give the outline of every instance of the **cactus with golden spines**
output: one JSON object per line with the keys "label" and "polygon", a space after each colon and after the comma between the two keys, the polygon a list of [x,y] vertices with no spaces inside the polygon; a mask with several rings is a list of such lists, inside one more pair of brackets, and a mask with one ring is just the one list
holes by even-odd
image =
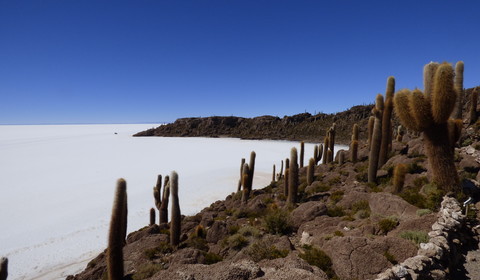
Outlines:
{"label": "cactus with golden spines", "polygon": [[477,120],[477,111],[478,93],[478,87],[474,88],[471,94],[470,111],[470,116],[469,120],[470,124],[474,124]]}
{"label": "cactus with golden spines", "polygon": [[164,179],[164,185],[163,190],[161,207],[159,211],[159,216],[160,224],[164,223],[168,223],[168,209],[170,193],[169,177],[167,174]]}
{"label": "cactus with golden spines", "polygon": [[288,193],[287,203],[292,206],[297,202],[297,195],[299,182],[298,163],[297,154],[297,150],[295,147],[291,149],[290,162],[289,174]]}
{"label": "cactus with golden spines", "polygon": [[8,276],[8,259],[3,257],[1,258],[0,259],[0,280],[6,280]]}
{"label": "cactus with golden spines", "polygon": [[243,167],[245,163],[245,158],[243,158],[241,159],[240,172],[240,177],[238,183],[237,192],[240,192],[242,188],[243,172]]}
{"label": "cactus with golden spines", "polygon": [[204,238],[206,237],[206,231],[204,227],[202,227],[204,226],[200,224],[195,228],[194,233],[194,235],[195,237]]}
{"label": "cactus with golden spines", "polygon": [[452,191],[456,193],[461,191],[459,180],[454,161],[454,146],[460,135],[461,129],[461,120],[457,121],[449,121],[449,118],[454,108],[457,95],[454,86],[454,72],[452,66],[446,63],[437,66],[433,63],[427,65],[424,69],[436,68],[434,75],[430,72],[434,70],[424,71],[427,77],[424,76],[425,88],[428,92],[423,93],[419,90],[410,91],[406,89],[396,93],[394,100],[396,113],[399,117],[402,124],[409,129],[418,132],[423,132],[424,144],[428,158],[431,175],[432,180],[438,184],[439,188],[447,192]]}
{"label": "cactus with golden spines", "polygon": [[155,210],[156,209],[152,208],[151,207],[149,215],[150,219],[150,221],[149,225],[151,226],[155,224],[156,214]]}
{"label": "cactus with golden spines", "polygon": [[126,190],[126,183],[124,179],[119,179],[117,182],[110,224],[109,233],[107,253],[107,271],[109,280],[119,280],[123,279],[124,273],[123,252],[123,248],[125,240],[123,233],[126,232],[127,225],[126,220],[127,197]]}
{"label": "cactus with golden spines", "polygon": [[299,164],[300,168],[303,168],[304,166],[304,141],[301,141],[300,146],[300,153]]}
{"label": "cactus with golden spines", "polygon": [[457,119],[463,119],[462,116],[462,110],[464,93],[463,82],[464,62],[462,61],[458,61],[455,66],[454,88],[455,91],[457,96],[457,100],[456,100],[454,113],[452,114],[452,118]]}
{"label": "cactus with golden spines", "polygon": [[407,171],[407,166],[404,164],[397,164],[394,169],[393,175],[393,179],[394,193],[399,193],[402,191],[405,180],[405,177],[408,170]]}
{"label": "cactus with golden spines", "polygon": [[368,122],[368,137],[367,142],[368,148],[370,151],[372,140],[372,138],[374,126],[375,118],[374,116],[370,116]]}
{"label": "cactus with golden spines", "polygon": [[177,247],[180,242],[181,228],[181,212],[179,203],[178,190],[178,174],[174,171],[172,171],[170,178],[171,200],[171,212],[170,235],[170,244]]}
{"label": "cactus with golden spines", "polygon": [[314,158],[310,158],[308,167],[307,168],[307,185],[311,185],[313,183],[314,179],[315,162]]}
{"label": "cactus with golden spines", "polygon": [[376,176],[378,168],[381,141],[382,139],[382,113],[384,109],[384,100],[382,95],[378,94],[376,98],[376,104],[372,111],[375,118],[374,126],[373,131],[369,156],[368,177],[368,183],[376,183]]}
{"label": "cactus with golden spines", "polygon": [[354,124],[353,128],[352,129],[352,135],[350,147],[350,161],[352,162],[356,162],[358,158],[358,141],[359,129],[358,124]]}
{"label": "cactus with golden spines", "polygon": [[395,81],[394,77],[390,76],[387,80],[387,87],[385,97],[385,101],[384,108],[382,116],[382,137],[380,149],[379,160],[378,166],[383,166],[386,162],[388,158],[388,153],[392,144],[392,125],[391,120],[393,109],[393,99],[395,88]]}
{"label": "cactus with golden spines", "polygon": [[328,153],[329,141],[328,134],[329,134],[327,130],[327,133],[324,139],[323,152],[322,164],[324,164],[328,163],[328,158],[329,160]]}

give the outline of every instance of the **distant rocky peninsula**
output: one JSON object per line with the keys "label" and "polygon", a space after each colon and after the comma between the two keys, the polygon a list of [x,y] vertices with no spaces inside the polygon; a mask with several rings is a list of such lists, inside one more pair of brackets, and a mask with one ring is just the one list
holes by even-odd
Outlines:
{"label": "distant rocky peninsula", "polygon": [[372,105],[358,105],[342,112],[331,114],[320,113],[315,115],[308,113],[303,113],[290,116],[285,116],[282,118],[274,116],[262,116],[251,118],[246,118],[231,116],[220,116],[188,118],[181,118],[171,123],[137,133],[133,136],[154,136],[177,137],[231,137],[245,139],[262,139],[304,141],[318,143],[322,142],[328,128],[335,122],[337,127],[337,142],[341,144],[348,144],[350,140],[352,124],[356,122],[359,126],[361,134],[366,133],[368,120],[371,115]]}

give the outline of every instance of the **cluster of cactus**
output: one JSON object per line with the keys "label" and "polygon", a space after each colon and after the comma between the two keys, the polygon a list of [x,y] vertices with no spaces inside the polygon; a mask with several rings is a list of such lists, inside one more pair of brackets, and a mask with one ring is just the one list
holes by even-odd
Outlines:
{"label": "cluster of cactus", "polygon": [[391,118],[394,105],[393,98],[394,100],[395,81],[394,77],[389,77],[387,80],[386,95],[385,100],[382,95],[378,94],[376,98],[375,106],[372,110],[373,120],[373,127],[371,124],[369,119],[369,146],[370,150],[369,155],[368,180],[369,183],[376,183],[376,176],[378,168],[385,164],[388,158],[388,154],[392,144],[392,134],[393,136]]}
{"label": "cluster of cactus", "polygon": [[354,124],[353,128],[352,129],[352,135],[350,147],[350,161],[352,162],[356,162],[358,158],[358,143],[359,129],[358,124]]}
{"label": "cluster of cactus", "polygon": [[8,275],[8,259],[3,257],[1,258],[0,259],[0,280],[6,280]]}
{"label": "cluster of cactus", "polygon": [[123,259],[123,247],[125,243],[127,224],[127,214],[128,208],[127,204],[126,181],[123,179],[119,179],[117,183],[111,218],[109,233],[107,253],[107,264],[108,280],[119,280],[123,279],[124,272]]}
{"label": "cluster of cactus", "polygon": [[395,107],[395,111],[402,124],[410,130],[419,132],[423,132],[423,139],[427,154],[432,178],[439,188],[447,192],[452,192],[456,193],[460,191],[459,179],[454,162],[454,145],[459,139],[462,127],[462,121],[450,119],[449,118],[454,108],[457,95],[454,84],[454,71],[451,65],[446,63],[441,64],[435,63],[430,63],[425,66],[424,71],[424,92],[417,89],[412,91],[408,90],[402,90],[396,93],[394,99]]}
{"label": "cluster of cactus", "polygon": [[295,147],[291,149],[290,162],[288,180],[288,194],[287,201],[290,206],[293,206],[297,201],[297,196],[299,181],[299,169],[297,157],[297,150]]}
{"label": "cluster of cactus", "polygon": [[[155,186],[153,188],[153,194],[156,208],[159,210],[159,224],[168,223],[168,208],[170,192],[169,179],[169,175],[165,176],[164,182],[163,193],[161,188],[162,184],[162,175],[158,175],[157,178],[157,182]],[[153,215],[155,215],[154,212]]]}
{"label": "cluster of cactus", "polygon": [[178,191],[178,174],[174,171],[172,171],[170,180],[171,196],[172,201],[171,206],[171,212],[170,235],[170,244],[177,247],[180,242],[181,228],[181,214],[179,202]]}
{"label": "cluster of cactus", "polygon": [[248,201],[252,188],[254,172],[256,154],[253,150],[250,155],[250,159],[249,164],[245,163],[242,170],[241,185],[243,189],[242,194],[242,202],[245,203]]}
{"label": "cluster of cactus", "polygon": [[476,123],[477,119],[477,111],[478,93],[478,87],[477,87],[475,88],[474,88],[471,94],[470,111],[470,119],[469,117],[470,124],[472,124]]}

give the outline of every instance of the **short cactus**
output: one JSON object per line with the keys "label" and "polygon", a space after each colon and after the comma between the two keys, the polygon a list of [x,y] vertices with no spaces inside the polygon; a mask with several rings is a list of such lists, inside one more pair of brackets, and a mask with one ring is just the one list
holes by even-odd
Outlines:
{"label": "short cactus", "polygon": [[300,146],[300,157],[299,162],[300,168],[303,168],[304,166],[304,141],[301,141]]}
{"label": "short cactus", "polygon": [[172,201],[171,206],[171,214],[170,237],[170,244],[177,247],[180,242],[181,226],[181,214],[179,202],[178,191],[178,175],[174,170],[171,174],[170,179],[171,197]]}
{"label": "short cactus", "polygon": [[344,150],[339,150],[338,153],[338,163],[339,165],[343,165],[345,161],[345,157]]}
{"label": "short cactus", "polygon": [[358,141],[359,129],[358,124],[354,124],[353,128],[352,129],[352,137],[350,147],[350,161],[352,162],[356,162],[358,158]]}
{"label": "short cactus", "polygon": [[0,280],[6,280],[8,276],[8,259],[3,257],[1,258],[0,259]]}
{"label": "short cactus", "polygon": [[394,169],[393,178],[394,193],[399,193],[402,191],[407,171],[407,166],[404,164],[397,164]]}
{"label": "short cactus", "polygon": [[170,191],[169,176],[165,176],[164,181],[164,185],[163,190],[161,207],[159,212],[159,216],[160,224],[164,223],[168,223],[168,207],[169,203]]}
{"label": "short cactus", "polygon": [[291,151],[290,162],[289,179],[288,188],[289,186],[288,193],[288,197],[287,201],[289,205],[293,206],[297,201],[297,196],[299,180],[298,168],[297,149],[292,147]]}
{"label": "short cactus", "polygon": [[460,134],[460,125],[456,122],[448,121],[450,115],[454,108],[455,102],[457,96],[455,91],[453,82],[454,74],[452,66],[445,63],[434,67],[432,62],[424,68],[436,68],[434,75],[427,70],[428,76],[424,77],[425,87],[426,92],[423,93],[419,90],[410,91],[404,90],[397,92],[394,100],[396,113],[399,117],[402,124],[409,129],[418,132],[423,132],[424,143],[429,162],[430,174],[433,181],[436,182],[439,188],[447,192],[459,193],[461,190],[458,176],[454,162],[454,146]]}
{"label": "short cactus", "polygon": [[313,183],[314,179],[315,162],[314,158],[310,158],[308,167],[307,168],[307,185],[311,185]]}
{"label": "short cactus", "polygon": [[108,280],[119,280],[123,279],[124,272],[123,255],[123,249],[125,238],[122,233],[126,231],[126,209],[127,205],[126,182],[124,179],[119,179],[117,183],[110,224],[107,253],[107,264]]}
{"label": "short cactus", "polygon": [[382,138],[381,136],[382,132],[381,127],[382,129],[382,113],[384,109],[384,102],[382,94],[378,94],[376,98],[376,105],[373,109],[372,112],[375,117],[374,127],[372,136],[369,156],[368,177],[368,183],[376,183],[376,176],[378,168],[378,164],[380,149],[381,142]]}
{"label": "short cactus", "polygon": [[155,224],[156,214],[155,210],[156,209],[152,208],[150,210],[150,223],[149,225],[151,226]]}

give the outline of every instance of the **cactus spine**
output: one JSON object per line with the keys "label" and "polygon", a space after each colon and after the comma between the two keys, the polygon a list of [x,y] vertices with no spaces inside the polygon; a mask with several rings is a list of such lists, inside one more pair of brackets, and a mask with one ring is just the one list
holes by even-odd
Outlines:
{"label": "cactus spine", "polygon": [[382,137],[381,138],[382,130],[382,114],[384,107],[384,103],[382,94],[378,94],[376,98],[376,105],[372,111],[372,112],[375,117],[375,119],[373,131],[369,156],[368,179],[368,183],[376,183],[376,175],[377,173],[380,148]]}
{"label": "cactus spine", "polygon": [[303,168],[304,166],[304,141],[301,141],[300,146],[300,157],[299,162],[300,168]]}
{"label": "cactus spine", "polygon": [[[426,91],[424,95],[419,89],[412,92],[405,90],[396,93],[394,100],[395,104],[395,110],[403,125],[409,129],[419,132],[423,132],[424,145],[426,149],[426,153],[428,157],[432,180],[436,182],[439,188],[447,192],[452,191],[456,193],[461,191],[458,176],[454,162],[454,147],[461,130],[458,122],[447,121],[454,108],[457,95],[454,89],[453,81],[454,73],[451,65],[444,63],[435,67],[436,69],[434,75],[427,71],[428,76],[424,78]],[[436,64],[431,63],[424,68],[431,68]]]}
{"label": "cactus spine", "polygon": [[287,196],[288,196],[289,186],[289,169],[290,167],[289,160],[288,157],[285,161],[285,168],[284,185],[284,195]]}
{"label": "cactus spine", "polygon": [[151,226],[155,224],[156,214],[155,210],[156,209],[152,208],[150,210],[150,221],[149,225]]}
{"label": "cactus spine", "polygon": [[474,88],[471,94],[470,114],[470,124],[474,124],[477,120],[477,112],[476,108],[477,108],[478,97],[478,93],[477,91],[478,87]]}
{"label": "cactus spine", "polygon": [[298,167],[297,150],[296,148],[292,148],[291,150],[289,174],[288,193],[288,197],[287,201],[289,205],[293,206],[297,201],[298,183],[299,180],[298,175]]}
{"label": "cactus spine", "polygon": [[125,239],[122,232],[126,232],[127,223],[125,223],[126,219],[127,196],[126,191],[126,183],[124,179],[119,179],[117,183],[110,224],[107,253],[107,264],[108,280],[119,280],[123,279],[124,272],[123,255],[123,247]]}
{"label": "cactus spine", "polygon": [[399,193],[402,191],[407,171],[407,166],[404,164],[399,164],[395,166],[393,175],[393,179],[394,193]]}
{"label": "cactus spine", "polygon": [[238,183],[237,192],[240,192],[242,188],[243,172],[243,167],[245,163],[245,158],[243,158],[241,159],[240,172],[240,178]]}
{"label": "cactus spine", "polygon": [[162,198],[161,206],[159,212],[159,218],[160,224],[164,223],[168,223],[168,207],[170,194],[169,177],[170,176],[166,175],[164,180],[164,184]]}
{"label": "cactus spine", "polygon": [[8,259],[3,257],[1,258],[0,259],[0,280],[6,280],[8,275]]}
{"label": "cactus spine", "polygon": [[387,80],[387,87],[385,97],[386,97],[385,102],[382,118],[382,137],[380,149],[379,160],[378,166],[383,166],[386,162],[388,158],[388,153],[392,144],[392,126],[391,119],[393,108],[393,99],[395,88],[395,81],[394,77],[390,76]]}
{"label": "cactus spine", "polygon": [[351,162],[356,162],[358,158],[358,139],[359,129],[358,124],[354,124],[353,128],[352,129],[352,137],[350,147],[350,158]]}
{"label": "cactus spine", "polygon": [[311,185],[312,184],[314,180],[314,176],[315,162],[314,158],[310,158],[308,167],[307,168],[307,185]]}
{"label": "cactus spine", "polygon": [[464,95],[463,84],[464,62],[460,61],[456,63],[455,68],[454,89],[456,93],[457,97],[454,114],[451,116],[455,119],[462,119],[462,115],[463,97]]}
{"label": "cactus spine", "polygon": [[181,214],[179,202],[178,191],[178,175],[174,170],[171,174],[170,179],[171,197],[172,201],[171,206],[171,214],[170,237],[170,244],[177,247],[180,242],[181,226]]}

